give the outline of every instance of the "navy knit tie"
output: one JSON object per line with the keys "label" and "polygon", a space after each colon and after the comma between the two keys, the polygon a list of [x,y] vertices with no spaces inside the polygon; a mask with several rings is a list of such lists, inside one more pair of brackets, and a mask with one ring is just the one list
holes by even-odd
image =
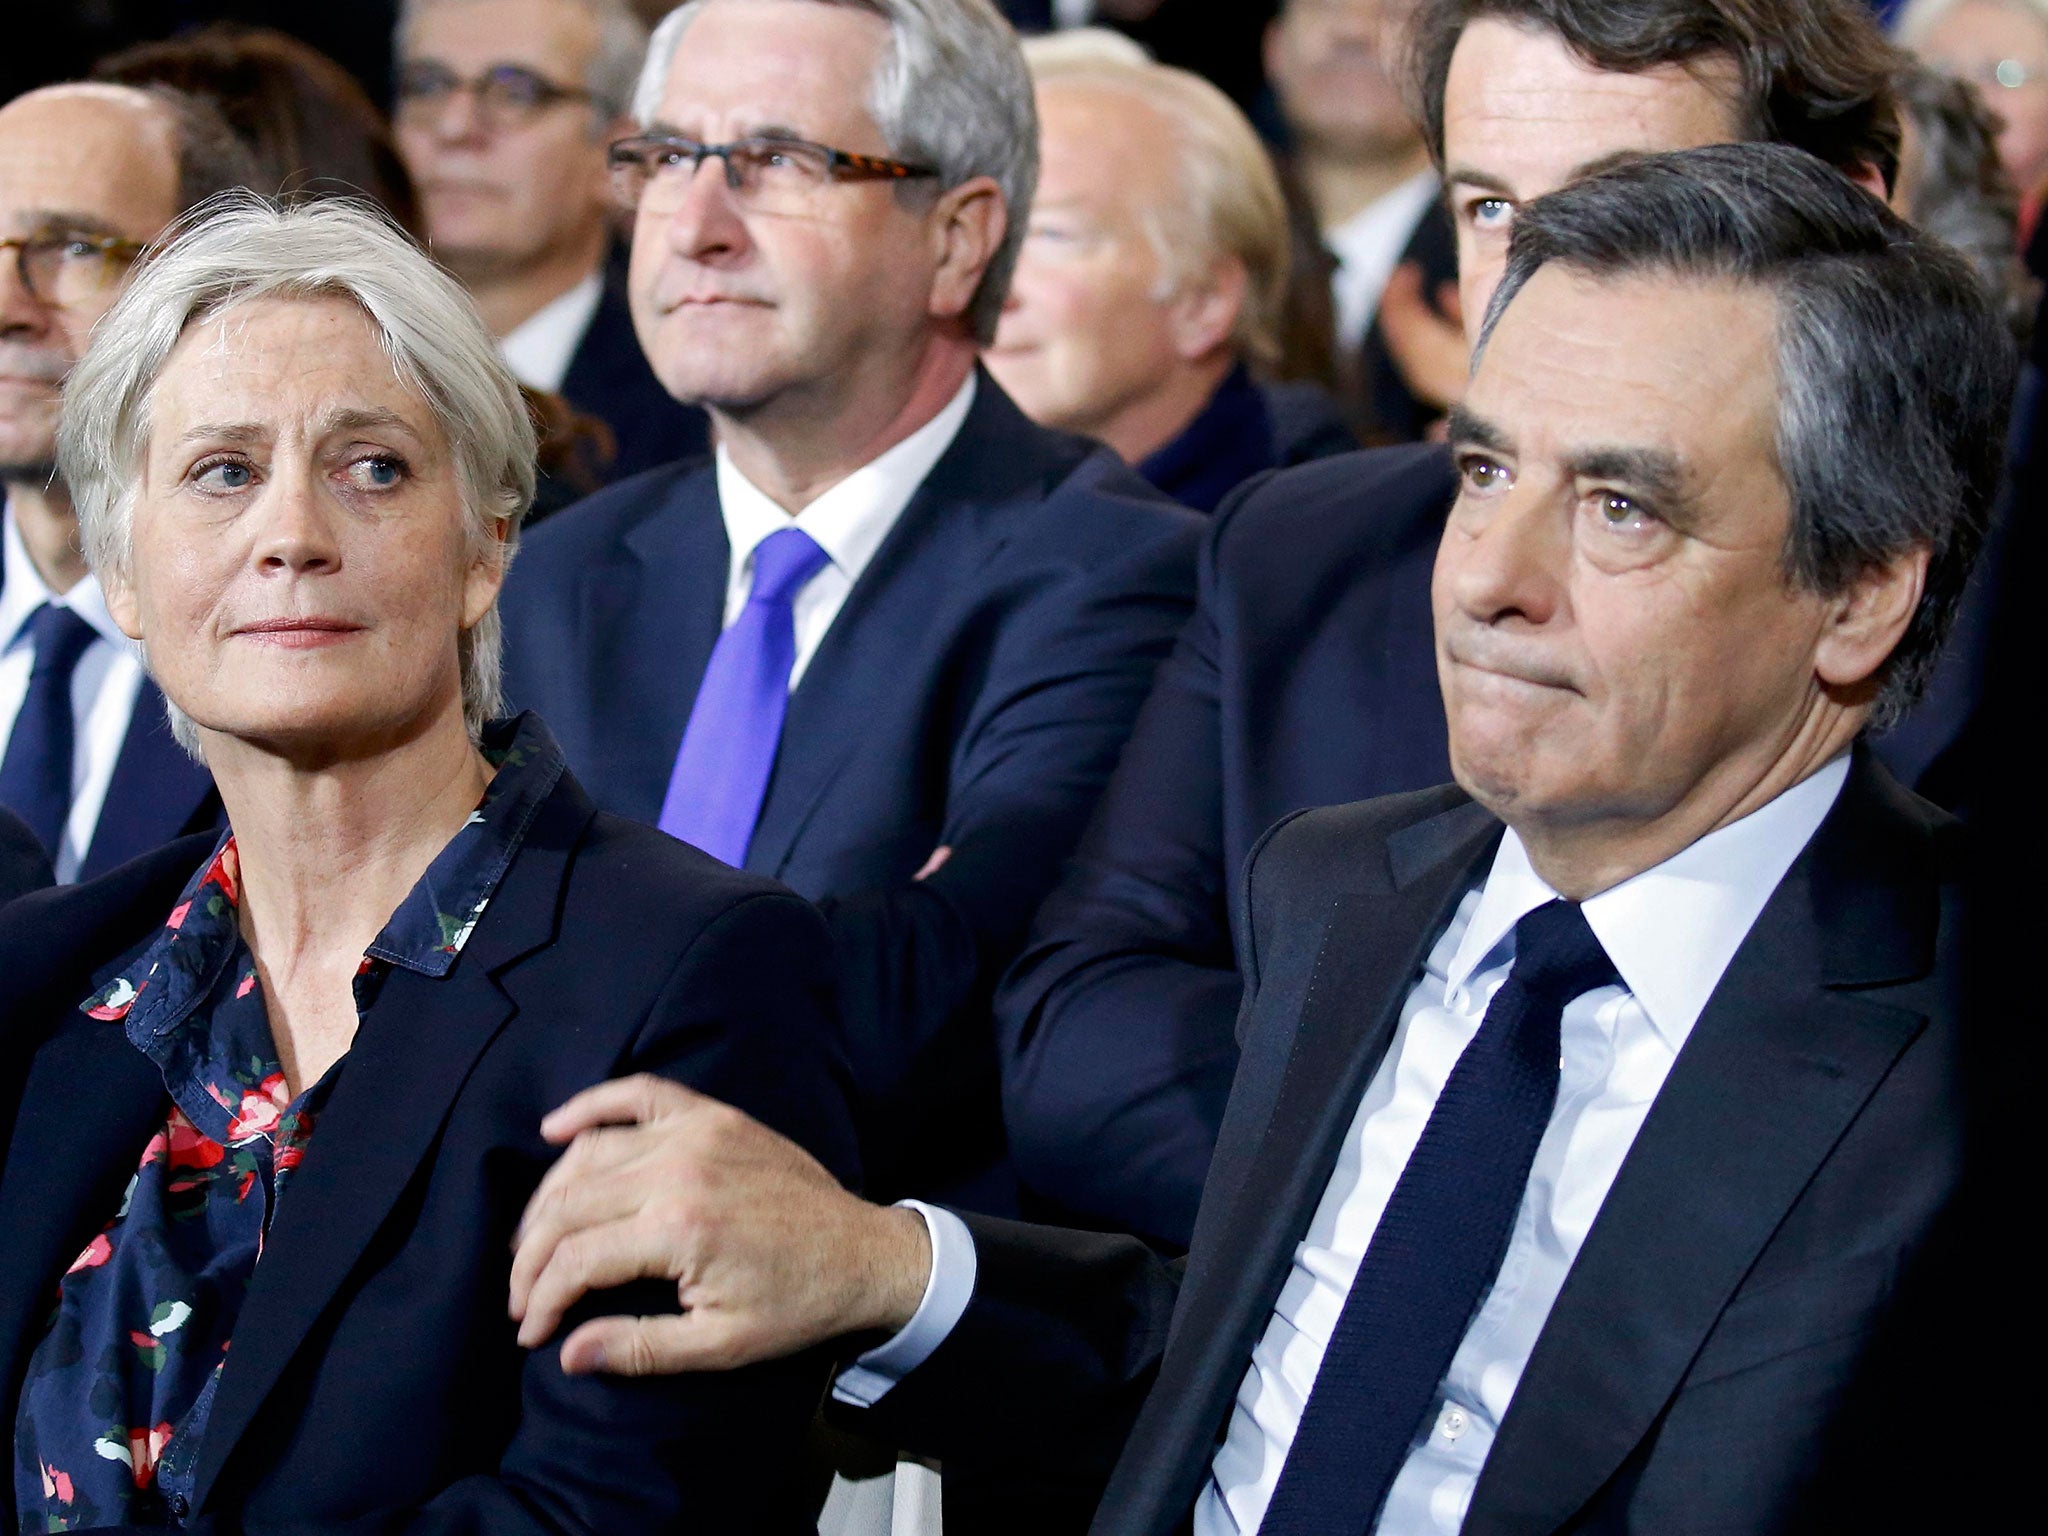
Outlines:
{"label": "navy knit tie", "polygon": [[75,737],[71,691],[77,665],[97,634],[90,623],[69,607],[47,602],[32,614],[24,626],[31,636],[33,668],[0,765],[0,800],[33,830],[54,862],[58,855],[71,801]]}
{"label": "navy knit tie", "polygon": [[1477,1307],[1496,1277],[1558,1091],[1562,1010],[1572,999],[1619,978],[1577,904],[1555,900],[1525,915],[1515,928],[1515,960],[1474,1037],[1458,1058],[1373,1234],[1325,1353],[1259,1536],[1365,1536],[1429,1412]]}

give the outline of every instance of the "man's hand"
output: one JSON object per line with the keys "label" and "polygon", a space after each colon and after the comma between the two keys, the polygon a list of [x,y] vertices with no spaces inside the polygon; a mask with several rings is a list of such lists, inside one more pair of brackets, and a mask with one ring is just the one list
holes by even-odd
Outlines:
{"label": "man's hand", "polygon": [[1471,361],[1456,284],[1441,283],[1433,301],[1425,292],[1425,276],[1417,263],[1399,265],[1383,290],[1378,312],[1381,331],[1389,354],[1409,391],[1419,400],[1438,409],[1445,409],[1462,397]]}
{"label": "man's hand", "polygon": [[659,1078],[640,1076],[602,1084],[573,1098],[542,1121],[543,1136],[570,1149],[540,1182],[516,1238],[509,1305],[523,1347],[535,1348],[553,1336],[568,1308],[586,1293],[652,1277],[676,1281],[681,1316],[600,1318],[577,1327],[561,1348],[563,1370],[641,1375],[725,1369],[786,1355],[839,1335],[872,1329],[896,1332],[914,1316],[929,1277],[931,1254],[923,1219],[913,1210],[874,1206],[849,1193],[801,1148],[731,1107]]}

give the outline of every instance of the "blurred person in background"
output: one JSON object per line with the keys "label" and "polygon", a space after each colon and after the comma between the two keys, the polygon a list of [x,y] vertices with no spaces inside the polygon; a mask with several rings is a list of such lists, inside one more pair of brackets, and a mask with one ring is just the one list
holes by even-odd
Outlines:
{"label": "blurred person in background", "polygon": [[2023,245],[2038,219],[2044,196],[2048,196],[2048,0],[1913,0],[1900,13],[1895,34],[1903,44],[1927,62],[1974,85],[2001,122],[1997,145],[2007,172],[2021,199],[2020,238]]}
{"label": "blurred person in background", "polygon": [[1289,171],[1309,200],[1324,244],[1336,261],[1330,276],[1340,374],[1362,434],[1371,443],[1414,440],[1439,411],[1413,397],[1388,352],[1378,317],[1383,292],[1399,272],[1402,298],[1428,307],[1437,301],[1422,296],[1455,276],[1455,248],[1438,196],[1440,185],[1397,79],[1402,27],[1413,0],[1288,0],[1265,34],[1265,63],[1285,132]]}
{"label": "blurred person in background", "polygon": [[83,555],[69,489],[55,466],[63,382],[84,351],[93,326],[112,307],[140,253],[183,211],[214,192],[246,184],[257,173],[249,154],[210,105],[166,88],[93,83],[42,88],[0,107],[0,482],[6,501],[0,520],[0,804],[24,821],[63,881],[91,878],[187,831],[214,824],[220,809],[210,778],[172,739],[161,694],[145,675],[136,649],[115,624]]}
{"label": "blurred person in background", "polygon": [[1193,509],[1207,513],[1254,473],[1356,447],[1332,400],[1310,385],[1262,386],[1257,376],[1277,363],[1289,257],[1286,207],[1272,162],[1250,124],[1221,91],[1193,74],[1150,62],[1114,33],[1077,32],[1028,41],[1040,130],[1040,180],[1001,323],[985,359],[990,372],[1034,421],[1105,442],[1156,487]]}
{"label": "blurred person in background", "polygon": [[555,395],[607,426],[615,448],[602,472],[615,479],[706,450],[709,432],[702,412],[674,401],[655,379],[633,329],[622,254],[617,253],[605,156],[608,140],[632,131],[627,106],[646,46],[646,28],[625,0],[408,0],[398,19],[394,117],[398,144],[417,185],[430,249],[464,283],[522,385]]}
{"label": "blurred person in background", "polygon": [[255,191],[292,200],[318,195],[368,198],[417,239],[423,234],[414,187],[384,116],[353,76],[317,49],[285,32],[222,22],[166,40],[133,45],[96,63],[91,78],[133,85],[165,85],[202,97],[214,105],[256,159]]}
{"label": "blurred person in background", "polygon": [[1901,216],[1964,253],[2000,298],[2017,331],[2023,334],[2031,323],[2036,296],[2018,247],[2019,198],[1998,154],[1999,121],[1986,107],[1982,93],[1968,82],[1916,59],[1903,68],[1897,83],[1902,128],[1900,164],[1890,203]]}

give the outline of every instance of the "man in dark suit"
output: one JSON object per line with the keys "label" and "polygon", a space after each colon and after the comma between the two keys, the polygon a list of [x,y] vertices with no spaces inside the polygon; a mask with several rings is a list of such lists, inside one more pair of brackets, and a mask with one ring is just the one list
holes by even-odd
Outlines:
{"label": "man in dark suit", "polygon": [[626,294],[624,260],[616,253],[605,163],[605,142],[630,130],[629,96],[647,40],[647,29],[627,0],[414,0],[401,8],[394,114],[396,138],[418,190],[433,252],[464,282],[522,384],[555,395],[608,428],[615,449],[602,474],[614,480],[709,449],[708,424],[701,411],[672,399],[654,376],[636,335]]}
{"label": "man in dark suit", "polygon": [[188,831],[213,824],[220,813],[210,776],[173,741],[160,694],[108,613],[97,581],[85,568],[69,493],[53,466],[63,375],[82,353],[92,325],[117,299],[135,255],[189,204],[246,178],[248,158],[211,109],[189,98],[108,85],[76,85],[34,91],[0,108],[0,236],[11,248],[0,254],[0,587],[0,803],[26,823],[62,881],[91,878]]}
{"label": "man in dark suit", "polygon": [[[642,136],[614,147],[621,178],[638,201],[632,292],[650,355],[671,393],[707,405],[720,429],[716,463],[663,470],[608,490],[534,536],[506,589],[510,695],[545,712],[599,802],[792,886],[824,907],[840,951],[844,1026],[864,1109],[864,1158],[872,1186],[1007,1208],[988,995],[1087,816],[1192,597],[1195,526],[1098,447],[1033,426],[975,363],[1002,303],[1031,191],[1035,140],[1029,86],[1014,38],[985,2],[901,14],[893,25],[959,34],[908,39],[902,57],[973,59],[969,85],[911,78],[878,122],[867,102],[892,22],[862,9],[775,0],[771,30],[759,10],[712,0],[650,54],[641,100],[653,102]],[[946,156],[926,142],[932,100],[953,103]]]}
{"label": "man in dark suit", "polygon": [[[1300,808],[1429,787],[1449,775],[1428,618],[1430,565],[1456,485],[1451,457],[1439,447],[1412,447],[1338,458],[1254,482],[1218,514],[1203,555],[1196,615],[1165,668],[1088,833],[997,1000],[1005,1050],[1004,1093],[1014,1161],[1041,1214],[1143,1233],[1170,1246],[1185,1246],[1233,1074],[1239,985],[1226,897],[1254,840],[1279,817]],[[1888,103],[1893,53],[1849,0],[1825,6],[1826,26],[1802,31],[1808,0],[1762,6],[1679,0],[1624,11],[1596,0],[1567,5],[1425,0],[1415,22],[1429,43],[1414,94],[1424,100],[1463,252],[1464,313],[1476,328],[1500,273],[1515,207],[1616,156],[1743,138],[1755,121],[1876,186],[1889,174],[1897,134]],[[1852,106],[1805,83],[1822,79],[1863,92]]]}
{"label": "man in dark suit", "polygon": [[[1138,1241],[866,1205],[779,1142],[677,1092],[610,1085],[550,1121],[553,1133],[630,1117],[537,1196],[513,1279],[528,1339],[548,1336],[590,1255],[566,1233],[604,1225],[602,1275],[725,1275],[687,1318],[607,1322],[565,1341],[565,1360],[667,1370],[771,1355],[842,1332],[871,1343],[834,1389],[868,1429],[956,1462],[1009,1456],[1109,1482],[1092,1529],[1110,1533],[1807,1530],[1869,1524],[1915,1486],[1954,1483],[1943,1458],[1897,1454],[1931,1410],[1902,1392],[1935,1319],[1916,1307],[1962,1175],[1957,825],[1892,782],[1859,739],[1921,687],[1964,585],[1996,483],[2014,358],[2002,321],[1964,262],[1801,151],[1749,144],[1638,159],[1524,207],[1452,437],[1461,486],[1432,578],[1435,630],[1457,786],[1298,815],[1266,835],[1244,882],[1244,1051],[1189,1257],[1167,1265]],[[723,1192],[680,1220],[653,1209],[671,1187]]]}
{"label": "man in dark suit", "polygon": [[52,883],[53,873],[47,853],[34,833],[11,812],[0,808],[0,905],[32,890],[39,889]]}

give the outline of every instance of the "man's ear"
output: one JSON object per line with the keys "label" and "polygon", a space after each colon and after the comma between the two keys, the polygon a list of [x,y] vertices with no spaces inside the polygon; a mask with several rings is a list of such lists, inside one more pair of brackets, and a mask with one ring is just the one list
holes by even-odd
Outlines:
{"label": "man's ear", "polygon": [[1219,258],[1201,278],[1184,284],[1169,304],[1169,323],[1175,351],[1184,361],[1195,362],[1208,356],[1228,342],[1236,328],[1247,297],[1249,280],[1243,263],[1233,257]]}
{"label": "man's ear", "polygon": [[1828,617],[1815,653],[1815,673],[1830,692],[1859,693],[1879,675],[1909,628],[1925,590],[1931,555],[1926,546],[1915,546],[1885,564],[1868,568],[1830,601]]}
{"label": "man's ear", "polygon": [[949,319],[967,315],[985,274],[1001,249],[1008,227],[1008,215],[1003,194],[994,179],[980,175],[942,193],[928,219],[934,245],[935,264],[928,309],[934,317]]}
{"label": "man's ear", "polygon": [[1858,162],[1844,170],[1849,179],[1868,192],[1880,202],[1891,205],[1891,189],[1887,187],[1883,174],[1876,165],[1868,162]]}

